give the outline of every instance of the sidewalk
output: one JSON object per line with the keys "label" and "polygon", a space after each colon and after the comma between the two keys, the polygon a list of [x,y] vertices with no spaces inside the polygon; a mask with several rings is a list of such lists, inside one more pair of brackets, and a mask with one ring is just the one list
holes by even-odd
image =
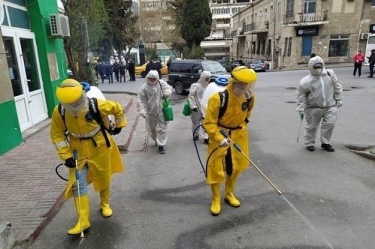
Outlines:
{"label": "sidewalk", "polygon": [[[24,142],[15,148],[0,157],[0,223],[11,222],[16,244],[29,244],[33,242],[43,229],[59,210],[63,203],[63,193],[66,183],[56,175],[55,169],[58,164],[62,163],[57,156],[49,136],[50,126],[50,118],[23,133]],[[104,92],[107,99],[115,100],[121,103],[125,110],[128,124],[115,139],[121,149],[132,150],[143,150],[144,133],[139,132],[140,139],[134,145],[130,144],[136,126],[138,121],[136,110],[136,98],[133,91],[127,81],[126,83],[103,84],[100,88]],[[58,171],[64,176],[67,171],[61,166]],[[142,84],[132,82],[135,88]],[[113,94],[107,92],[114,92],[122,94]],[[120,92],[127,92],[130,94],[125,94]]]}

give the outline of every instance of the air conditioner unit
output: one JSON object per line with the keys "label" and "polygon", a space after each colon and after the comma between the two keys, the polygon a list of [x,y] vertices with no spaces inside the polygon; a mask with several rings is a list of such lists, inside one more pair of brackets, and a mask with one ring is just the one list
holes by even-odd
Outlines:
{"label": "air conditioner unit", "polygon": [[361,33],[360,38],[361,39],[368,39],[368,38],[370,34],[371,33]]}
{"label": "air conditioner unit", "polygon": [[66,37],[70,37],[70,34],[69,21],[68,17],[62,14],[50,14],[50,19],[49,17],[50,24],[51,36],[53,37],[57,37],[61,38]]}

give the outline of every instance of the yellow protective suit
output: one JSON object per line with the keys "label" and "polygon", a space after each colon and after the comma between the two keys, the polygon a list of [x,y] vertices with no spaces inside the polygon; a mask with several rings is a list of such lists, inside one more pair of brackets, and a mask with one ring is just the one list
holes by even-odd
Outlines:
{"label": "yellow protective suit", "polygon": [[[255,102],[255,98],[254,93],[247,108],[242,109],[247,100],[245,94],[238,98],[233,91],[232,82],[227,86],[228,96],[228,103],[226,111],[220,120],[218,120],[219,112],[221,103],[219,93],[212,95],[209,100],[206,115],[203,121],[203,125],[209,137],[209,144],[207,150],[207,154],[210,158],[207,167],[207,178],[206,182],[209,184],[222,183],[226,178],[225,168],[227,167],[226,156],[229,150],[231,154],[231,163],[233,167],[231,177],[235,179],[243,171],[249,166],[248,160],[232,146],[226,147],[219,147],[224,137],[220,132],[221,129],[225,130],[232,140],[241,147],[242,151],[247,155],[249,155],[248,135],[247,124],[245,120],[249,118]],[[236,128],[241,127],[240,129],[233,129],[223,128],[226,127]],[[216,152],[212,152],[217,148]]]}
{"label": "yellow protective suit", "polygon": [[[88,117],[89,111],[88,106],[79,110],[77,117],[70,115],[69,112],[65,112],[65,123],[56,106],[53,112],[50,134],[52,141],[55,145],[58,156],[64,161],[73,156],[72,152],[75,148],[78,153],[78,167],[80,171],[86,163],[89,167],[87,180],[88,184],[92,182],[96,191],[104,190],[109,188],[111,179],[113,174],[118,172],[122,172],[124,168],[119,150],[112,136],[106,131],[111,146],[108,148],[102,131],[97,132],[92,138],[86,139],[81,139],[71,134],[86,134],[100,127],[92,118]],[[122,107],[119,103],[112,101],[97,99],[98,103],[99,113],[104,121],[108,121],[108,115],[114,115],[115,119],[116,127],[125,127],[127,123]],[[65,192],[65,198],[72,197],[72,187],[75,180],[74,169],[69,168],[69,180]],[[64,133],[67,129],[69,131],[68,138],[70,142],[67,142]]]}

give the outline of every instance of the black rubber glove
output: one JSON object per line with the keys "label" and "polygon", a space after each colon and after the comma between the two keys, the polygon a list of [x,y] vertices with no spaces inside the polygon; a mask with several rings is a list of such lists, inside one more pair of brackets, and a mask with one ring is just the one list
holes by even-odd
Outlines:
{"label": "black rubber glove", "polygon": [[120,133],[122,129],[121,127],[116,127],[112,130],[111,134],[114,135],[116,135]]}
{"label": "black rubber glove", "polygon": [[76,166],[75,159],[74,161],[73,157],[71,157],[65,160],[65,166],[69,168],[75,168]]}
{"label": "black rubber glove", "polygon": [[197,108],[193,108],[192,111],[197,112],[199,110]]}

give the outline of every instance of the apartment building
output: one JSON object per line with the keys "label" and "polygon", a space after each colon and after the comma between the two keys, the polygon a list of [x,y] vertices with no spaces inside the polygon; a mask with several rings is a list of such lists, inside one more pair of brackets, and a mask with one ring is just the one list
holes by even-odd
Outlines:
{"label": "apartment building", "polygon": [[209,5],[211,10],[212,16],[212,23],[211,32],[210,36],[205,39],[205,41],[202,41],[201,46],[205,52],[206,57],[209,59],[220,59],[225,56],[232,57],[231,53],[232,39],[230,35],[232,24],[231,20],[232,16],[239,12],[240,10],[253,1],[254,0],[209,0]]}
{"label": "apartment building", "polygon": [[375,0],[256,0],[232,16],[231,35],[233,41],[230,52],[236,59],[263,58],[268,59],[271,63],[272,68],[290,67],[308,62],[311,53],[315,53],[323,58],[327,64],[332,63],[351,62],[354,54],[358,49],[365,50],[366,42],[366,34],[375,32],[372,28],[375,24]]}

